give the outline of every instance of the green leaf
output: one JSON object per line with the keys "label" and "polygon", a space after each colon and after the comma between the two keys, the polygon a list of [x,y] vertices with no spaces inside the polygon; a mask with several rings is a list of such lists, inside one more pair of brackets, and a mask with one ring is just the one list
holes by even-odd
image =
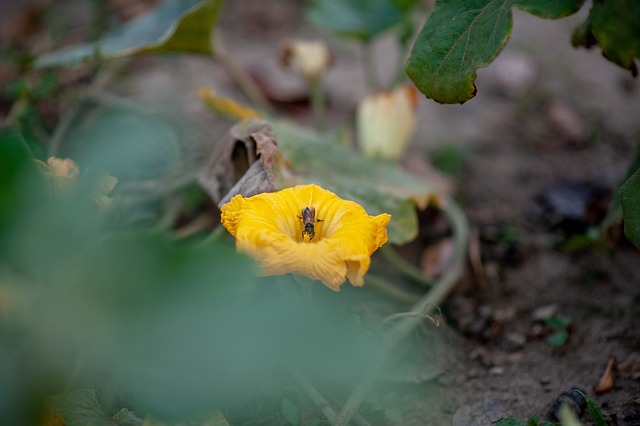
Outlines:
{"label": "green leaf", "polygon": [[96,397],[94,389],[76,389],[69,392],[57,394],[47,399],[47,403],[48,407],[58,413],[63,419],[66,426],[141,426],[144,422],[128,409],[120,409],[110,420],[105,414]]}
{"label": "green leaf", "polygon": [[213,54],[211,31],[221,6],[222,0],[167,0],[147,14],[110,31],[103,39],[95,43],[85,43],[60,49],[40,56],[35,62],[35,67],[46,67],[64,65],[74,65],[92,59],[120,57],[143,53],[176,52],[187,52],[205,54]]}
{"label": "green leaf", "polygon": [[608,426],[601,413],[599,408],[595,402],[584,393],[580,392],[586,401],[592,416],[595,426]]}
{"label": "green leaf", "polygon": [[619,193],[624,219],[624,232],[627,237],[636,247],[640,248],[640,170],[638,170],[632,174],[622,186]]}
{"label": "green leaf", "polygon": [[477,69],[488,65],[497,55],[507,41],[511,33],[512,25],[511,0],[437,0],[434,8],[415,43],[406,67],[407,73],[421,92],[430,98],[442,103],[463,103],[475,96],[476,88],[474,83]]}
{"label": "green leaf", "polygon": [[571,317],[560,315],[553,315],[545,319],[545,325],[552,328],[557,329],[564,329],[573,323],[573,319]]}
{"label": "green leaf", "polygon": [[508,419],[503,419],[499,421],[494,425],[496,426],[527,426],[526,422],[520,419],[514,418],[506,418]]}
{"label": "green leaf", "polygon": [[301,423],[301,415],[299,407],[288,399],[283,397],[281,404],[281,410],[283,415],[289,424],[293,426],[299,426]]}
{"label": "green leaf", "polygon": [[[116,426],[141,426],[144,422],[128,409],[125,408],[118,411],[112,418]],[[223,426],[221,425],[213,424],[212,426]]]}
{"label": "green leaf", "polygon": [[632,75],[637,75],[638,71],[635,59],[640,58],[640,2],[625,0],[609,0],[605,1],[594,1],[588,18],[574,31],[572,42],[574,46],[582,46],[589,48],[596,44],[600,46],[605,57],[620,66],[631,71]]}
{"label": "green leaf", "polygon": [[48,399],[48,406],[59,414],[64,420],[66,426],[85,426],[89,425],[96,426],[109,426],[114,425],[107,418],[96,398],[94,389],[78,389],[67,393],[63,393],[53,396]]}
{"label": "green leaf", "polygon": [[415,2],[403,2],[407,4],[392,0],[378,0],[374,1],[364,0],[313,0],[306,13],[307,19],[314,25],[339,35],[369,41],[391,27],[402,22],[407,14],[404,9],[409,7]]}
{"label": "green leaf", "polygon": [[281,122],[272,123],[278,139],[279,147],[284,158],[290,166],[283,175],[283,186],[304,183],[315,183],[333,191],[340,197],[358,202],[373,216],[384,212],[393,216],[388,227],[389,241],[399,245],[413,240],[417,234],[417,217],[415,205],[426,206],[433,195],[432,189],[422,181],[399,168],[395,164],[365,157],[344,144],[333,140],[329,137],[310,132],[302,128]]}
{"label": "green leaf", "polygon": [[539,417],[537,414],[533,414],[530,418],[528,422],[527,421],[527,426],[538,426],[539,421]]}
{"label": "green leaf", "polygon": [[181,155],[181,140],[185,137],[168,118],[127,101],[105,97],[87,100],[80,108],[81,113],[73,117],[67,127],[69,129],[61,138],[61,146],[57,147],[58,155],[72,157],[83,169],[89,166],[108,172],[119,179],[153,179],[172,173]]}
{"label": "green leaf", "polygon": [[0,128],[0,235],[4,234],[4,228],[9,222],[15,211],[16,200],[19,195],[19,183],[25,171],[31,164],[29,153],[26,147],[26,143],[18,132],[13,128]]}
{"label": "green leaf", "polygon": [[384,410],[384,414],[386,418],[392,422],[397,424],[402,422],[403,418],[402,411],[399,409],[395,408],[392,408]]}
{"label": "green leaf", "polygon": [[565,330],[559,330],[549,335],[546,340],[549,345],[556,347],[562,347],[567,342],[569,337],[569,333]]}
{"label": "green leaf", "polygon": [[542,18],[561,18],[572,14],[578,11],[586,0],[515,0],[516,6],[532,14]]}

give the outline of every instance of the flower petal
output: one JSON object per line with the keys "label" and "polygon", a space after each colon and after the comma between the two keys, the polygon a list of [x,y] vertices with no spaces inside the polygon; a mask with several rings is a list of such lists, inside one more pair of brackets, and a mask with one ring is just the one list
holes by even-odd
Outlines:
{"label": "flower petal", "polygon": [[[222,223],[232,235],[236,237],[238,250],[249,254],[259,262],[265,275],[292,273],[304,275],[320,281],[336,292],[347,278],[355,286],[363,286],[363,278],[369,267],[371,254],[387,241],[386,227],[392,217],[387,214],[371,216],[356,202],[341,199],[331,192],[313,184],[293,187],[274,193],[264,193],[248,198],[237,195],[222,207]],[[305,227],[301,212],[307,207],[315,209],[315,216],[312,221],[314,233],[312,238],[304,234]]]}

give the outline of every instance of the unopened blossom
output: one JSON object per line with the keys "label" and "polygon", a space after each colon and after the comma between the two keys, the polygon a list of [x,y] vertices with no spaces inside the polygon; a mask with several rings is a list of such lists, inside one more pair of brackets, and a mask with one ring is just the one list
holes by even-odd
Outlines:
{"label": "unopened blossom", "polygon": [[258,261],[264,275],[277,275],[291,273],[303,275],[320,281],[336,292],[347,279],[355,286],[363,286],[364,276],[369,268],[371,255],[388,240],[386,227],[392,217],[388,213],[370,217],[363,207],[352,201],[342,199],[333,193],[314,184],[297,186],[272,193],[263,193],[246,198],[238,194],[222,207],[222,224],[236,239],[238,250],[248,254]]}
{"label": "unopened blossom", "polygon": [[[54,193],[58,195],[66,195],[70,194],[75,190],[80,173],[79,167],[76,162],[69,158],[48,157],[47,164],[39,160],[35,160],[36,164],[46,175],[49,179],[52,185]],[[100,210],[107,210],[111,204],[113,199],[109,194],[115,187],[117,183],[117,178],[107,174],[103,174],[98,177],[97,182],[91,193],[91,197],[98,206]]]}
{"label": "unopened blossom", "polygon": [[319,40],[292,40],[286,42],[283,47],[281,55],[281,60],[283,64],[304,77],[309,82],[317,81],[326,72],[332,61],[331,54],[326,42]]}
{"label": "unopened blossom", "polygon": [[415,87],[407,85],[396,87],[392,92],[385,91],[367,96],[361,102],[357,111],[357,128],[359,144],[365,154],[374,157],[397,160],[404,154],[415,132],[416,112],[418,97]]}
{"label": "unopened blossom", "polygon": [[60,194],[69,194],[73,189],[76,184],[77,179],[80,174],[79,166],[71,159],[67,158],[49,157],[46,163],[39,160],[35,160],[38,166],[50,179],[55,193]]}

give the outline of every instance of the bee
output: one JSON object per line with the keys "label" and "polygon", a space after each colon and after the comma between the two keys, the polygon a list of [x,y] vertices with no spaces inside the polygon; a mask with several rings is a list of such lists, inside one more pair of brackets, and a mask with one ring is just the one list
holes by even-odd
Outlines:
{"label": "bee", "polygon": [[302,236],[303,240],[305,235],[309,235],[309,242],[313,239],[315,235],[315,231],[314,224],[318,222],[322,222],[323,220],[315,218],[315,207],[305,207],[301,212],[302,216],[297,216],[302,220],[304,225],[304,229],[302,232]]}

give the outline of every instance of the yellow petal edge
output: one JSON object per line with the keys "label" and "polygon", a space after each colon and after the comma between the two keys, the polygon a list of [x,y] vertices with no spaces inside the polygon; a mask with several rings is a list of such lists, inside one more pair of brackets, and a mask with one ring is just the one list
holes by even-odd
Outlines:
{"label": "yellow petal edge", "polygon": [[[331,290],[338,291],[347,278],[355,286],[363,286],[364,276],[369,268],[371,255],[388,240],[386,227],[391,219],[390,215],[385,213],[375,216],[369,216],[363,207],[352,201],[341,199],[337,195],[314,184],[296,186],[272,193],[263,193],[247,198],[237,194],[221,208],[222,213],[221,220],[224,227],[235,237],[238,251],[247,253],[260,263],[263,275],[277,275],[291,273],[307,276],[320,281]],[[302,217],[302,210],[307,207],[315,209],[314,236],[311,240],[308,234],[303,234],[305,227]]]}

